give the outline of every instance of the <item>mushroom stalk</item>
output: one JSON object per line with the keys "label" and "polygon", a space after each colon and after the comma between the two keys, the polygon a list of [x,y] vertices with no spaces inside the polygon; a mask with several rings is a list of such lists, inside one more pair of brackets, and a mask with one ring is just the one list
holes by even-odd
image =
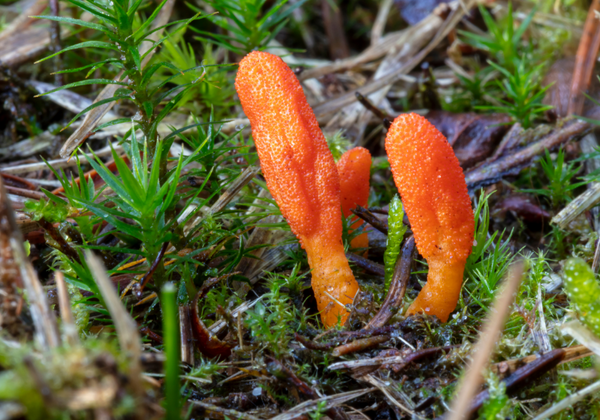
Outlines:
{"label": "mushroom stalk", "polygon": [[253,51],[240,62],[235,84],[243,109],[251,124],[252,133],[268,188],[303,248],[307,251],[309,264],[312,269],[312,285],[322,321],[326,327],[345,322],[349,313],[347,306],[352,303],[359,288],[346,259],[342,242],[340,183],[335,162],[312,110],[307,102],[300,84],[293,72],[280,58],[269,53]]}
{"label": "mushroom stalk", "polygon": [[395,183],[399,191],[414,234],[418,251],[427,260],[429,267],[427,283],[408,310],[407,315],[423,312],[427,314],[437,316],[442,322],[446,322],[450,314],[455,308],[459,298],[466,261],[471,252],[474,238],[474,217],[463,172],[451,147],[444,136],[430,123],[424,117],[411,113],[401,115],[395,119],[388,132],[386,139],[386,148]]}

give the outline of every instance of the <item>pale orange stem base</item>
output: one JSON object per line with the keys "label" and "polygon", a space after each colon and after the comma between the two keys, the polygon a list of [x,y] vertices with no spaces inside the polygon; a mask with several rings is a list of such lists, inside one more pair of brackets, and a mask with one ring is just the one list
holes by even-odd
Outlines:
{"label": "pale orange stem base", "polygon": [[308,238],[303,238],[303,243],[307,253],[309,265],[312,269],[312,279],[311,283],[324,326],[329,328],[337,324],[339,319],[342,325],[345,323],[350,312],[346,305],[352,304],[355,297],[359,290],[359,286],[350,268],[341,242],[335,242],[316,236]]}
{"label": "pale orange stem base", "polygon": [[456,307],[459,297],[462,284],[465,262],[459,262],[452,264],[448,264],[447,261],[441,261],[431,258],[428,259],[429,271],[426,284],[410,307],[406,313],[407,316],[419,313],[424,313],[437,316],[442,322],[446,322],[450,314]]}

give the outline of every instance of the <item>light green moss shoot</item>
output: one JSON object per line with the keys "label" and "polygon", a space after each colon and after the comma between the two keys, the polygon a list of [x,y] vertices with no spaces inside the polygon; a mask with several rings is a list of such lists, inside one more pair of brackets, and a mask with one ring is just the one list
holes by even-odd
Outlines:
{"label": "light green moss shoot", "polygon": [[571,258],[567,262],[564,268],[564,279],[566,291],[570,299],[584,324],[600,338],[600,286],[597,281],[593,272],[584,260],[579,258]]}
{"label": "light green moss shoot", "polygon": [[396,262],[400,251],[400,247],[407,227],[403,225],[403,219],[404,213],[402,203],[397,195],[395,195],[389,205],[388,230],[388,234],[386,248],[384,255],[385,273],[385,287],[386,293],[389,288],[394,271]]}

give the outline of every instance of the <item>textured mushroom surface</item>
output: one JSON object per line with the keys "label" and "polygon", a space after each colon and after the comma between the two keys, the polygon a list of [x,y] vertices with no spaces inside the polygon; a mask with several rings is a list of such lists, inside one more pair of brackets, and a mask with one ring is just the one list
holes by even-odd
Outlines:
{"label": "textured mushroom surface", "polygon": [[[351,210],[359,206],[366,207],[368,203],[370,183],[371,155],[369,151],[362,147],[356,147],[344,153],[337,164],[340,181],[341,201],[343,217],[347,218],[353,214]],[[351,245],[354,248],[368,248],[368,233],[364,232],[352,240]],[[358,218],[352,225],[352,229],[358,229],[363,223],[363,219]]]}
{"label": "textured mushroom surface", "polygon": [[427,283],[409,309],[407,314],[422,312],[437,316],[445,323],[457,304],[462,283],[465,263],[471,252],[474,238],[474,217],[463,172],[451,147],[444,136],[430,123],[424,117],[412,113],[399,115],[394,121],[386,137],[386,149],[393,175],[414,234],[418,251],[429,263],[429,271]]}
{"label": "textured mushroom surface", "polygon": [[327,327],[334,325],[340,320],[344,323],[349,313],[346,305],[351,304],[359,288],[346,259],[342,242],[340,184],[336,165],[312,110],[308,104],[301,86],[291,69],[278,57],[269,53],[253,51],[240,62],[235,84],[243,109],[251,124],[253,138],[257,149],[262,169],[269,189],[294,233],[307,253],[309,264],[312,269],[312,285],[323,322]]}

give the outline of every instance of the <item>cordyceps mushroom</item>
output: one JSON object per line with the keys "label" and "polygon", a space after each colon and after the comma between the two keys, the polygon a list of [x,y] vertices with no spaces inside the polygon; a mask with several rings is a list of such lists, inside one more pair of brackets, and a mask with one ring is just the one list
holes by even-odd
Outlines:
{"label": "cordyceps mushroom", "polygon": [[[344,153],[337,163],[337,167],[340,180],[341,201],[342,213],[346,218],[352,215],[352,210],[358,206],[366,207],[368,203],[370,181],[371,155],[369,151],[362,147],[356,147]],[[368,248],[368,233],[364,232],[352,240],[351,244],[353,248]],[[364,223],[360,218],[352,224],[352,230],[357,229]]]}
{"label": "cordyceps mushroom", "polygon": [[268,188],[307,254],[309,264],[312,269],[312,286],[323,323],[327,327],[335,325],[339,320],[344,323],[349,313],[346,305],[351,304],[359,288],[347,261],[342,242],[342,231],[340,201],[340,185],[336,165],[312,110],[307,102],[300,84],[293,72],[280,58],[269,53],[253,51],[240,62],[235,84],[243,109],[251,124],[252,133]]}
{"label": "cordyceps mushroom", "polygon": [[394,121],[387,134],[385,145],[393,175],[411,226],[419,253],[428,261],[429,271],[426,284],[408,310],[407,315],[423,312],[427,314],[437,316],[442,322],[446,322],[450,314],[455,308],[458,301],[462,283],[465,264],[473,246],[474,236],[474,217],[464,175],[452,148],[442,134],[422,116],[412,113],[399,115]]}

